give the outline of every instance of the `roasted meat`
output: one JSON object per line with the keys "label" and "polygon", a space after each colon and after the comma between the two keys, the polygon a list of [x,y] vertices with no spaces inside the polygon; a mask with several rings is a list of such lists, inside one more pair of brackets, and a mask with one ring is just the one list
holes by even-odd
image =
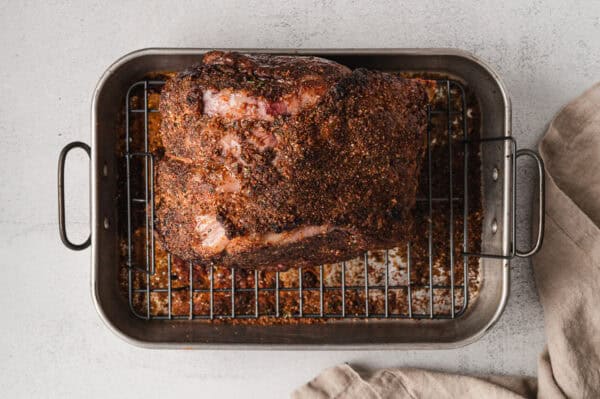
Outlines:
{"label": "roasted meat", "polygon": [[165,151],[156,168],[156,227],[166,249],[183,259],[234,267],[284,269],[294,266],[310,266],[349,259],[368,249],[392,247],[412,230],[412,216],[425,140],[427,95],[424,81],[403,79],[389,74],[361,69],[352,71],[334,62],[318,58],[210,52],[203,57],[201,64],[170,79],[163,89],[160,104],[162,123],[160,132]]}

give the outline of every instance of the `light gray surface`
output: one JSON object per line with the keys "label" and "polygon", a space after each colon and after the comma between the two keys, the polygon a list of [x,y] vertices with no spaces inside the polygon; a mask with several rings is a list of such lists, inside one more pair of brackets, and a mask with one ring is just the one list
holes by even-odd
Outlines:
{"label": "light gray surface", "polygon": [[[415,2],[401,6],[390,0],[373,4],[353,2],[283,2],[251,0],[246,2],[184,3],[169,8],[164,1],[127,2],[127,6],[109,6],[104,2],[62,2],[58,4],[5,1],[0,4],[0,94],[0,149],[0,245],[1,273],[0,386],[4,397],[110,396],[149,397],[179,394],[230,397],[251,393],[265,397],[283,397],[292,389],[325,368],[343,361],[366,368],[408,365],[466,372],[535,374],[537,355],[544,345],[543,323],[529,264],[525,260],[513,262],[512,291],[508,307],[497,326],[480,341],[463,349],[433,352],[380,351],[376,352],[316,352],[148,351],[129,346],[112,335],[96,316],[89,293],[89,250],[74,254],[60,244],[56,224],[56,161],[59,150],[70,140],[89,141],[89,117],[91,93],[101,72],[119,56],[142,47],[455,47],[471,51],[494,66],[503,78],[513,102],[513,132],[521,147],[534,147],[550,118],[564,102],[578,94],[600,76],[600,2],[523,2],[515,0],[499,2]],[[73,239],[83,238],[87,231],[87,164],[82,154],[69,158],[67,211]],[[522,191],[532,183],[533,170],[520,173]],[[527,202],[520,200],[519,222],[529,221]]]}

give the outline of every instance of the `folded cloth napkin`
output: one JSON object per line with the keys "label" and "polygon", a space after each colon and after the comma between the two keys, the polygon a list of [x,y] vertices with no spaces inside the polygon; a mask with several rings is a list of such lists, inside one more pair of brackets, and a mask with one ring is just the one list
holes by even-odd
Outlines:
{"label": "folded cloth napkin", "polygon": [[600,82],[562,109],[551,123],[538,148],[546,166],[546,220],[544,245],[532,261],[538,291],[544,312],[547,348],[539,358],[538,380],[521,377],[474,377],[410,368],[380,370],[368,379],[363,378],[348,365],[340,365],[324,372],[292,394],[292,398],[455,398],[530,398],[600,398]]}

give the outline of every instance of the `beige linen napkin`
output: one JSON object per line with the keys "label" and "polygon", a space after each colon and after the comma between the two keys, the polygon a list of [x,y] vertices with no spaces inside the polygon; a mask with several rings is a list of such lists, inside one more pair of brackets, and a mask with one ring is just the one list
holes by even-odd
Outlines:
{"label": "beige linen napkin", "polygon": [[292,398],[455,398],[511,398],[528,397],[549,398],[600,398],[600,82],[561,110],[552,122],[538,148],[546,166],[546,212],[545,241],[541,250],[533,259],[534,273],[544,313],[548,349],[540,356],[537,382],[521,377],[473,377],[409,368],[380,370],[366,380],[348,365],[341,365],[327,370],[292,394]]}

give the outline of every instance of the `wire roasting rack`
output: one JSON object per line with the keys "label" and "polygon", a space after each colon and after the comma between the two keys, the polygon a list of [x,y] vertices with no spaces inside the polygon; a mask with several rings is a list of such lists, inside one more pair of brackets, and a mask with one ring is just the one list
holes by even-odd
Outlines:
{"label": "wire roasting rack", "polygon": [[[205,267],[209,286],[200,286],[194,281],[195,265],[189,261],[189,282],[183,287],[173,287],[172,280],[173,256],[167,255],[167,287],[153,287],[150,279],[156,272],[156,245],[154,235],[154,186],[153,175],[155,154],[150,153],[149,136],[149,116],[159,110],[149,102],[149,93],[159,91],[165,81],[158,80],[143,80],[132,85],[127,92],[125,115],[125,142],[127,225],[126,257],[127,261],[127,288],[130,309],[136,317],[149,320],[194,319],[217,319],[280,318],[284,317],[300,319],[380,318],[429,319],[454,319],[464,314],[469,305],[469,257],[507,257],[500,255],[469,252],[469,231],[467,222],[469,213],[469,145],[467,126],[467,107],[465,89],[457,80],[436,80],[438,86],[448,94],[444,104],[431,104],[428,108],[427,151],[422,172],[427,174],[426,196],[416,201],[428,211],[427,225],[428,278],[424,281],[411,281],[412,256],[410,243],[403,249],[406,277],[402,283],[390,280],[391,267],[390,252],[385,250],[382,267],[376,269],[384,275],[373,279],[373,261],[367,253],[361,259],[363,277],[360,284],[347,284],[348,265],[344,262],[340,266],[338,283],[331,285],[326,282],[324,266],[317,267],[318,284],[306,284],[301,268],[297,274],[297,285],[285,286],[281,283],[280,272],[276,272],[271,285],[259,284],[259,271],[254,271],[253,286],[239,286],[236,282],[236,273],[242,273],[234,269],[227,270],[230,282],[227,287],[213,283],[220,267]],[[448,204],[447,241],[450,249],[460,246],[461,261],[456,259],[455,250],[450,250],[444,267],[449,277],[442,284],[434,278],[433,206],[439,202]],[[432,179],[432,120],[436,117],[446,121],[445,129],[448,142],[448,174],[445,195],[438,195],[439,187],[434,190]],[[189,292],[189,313],[176,315],[172,310],[173,293],[184,290]],[[454,150],[457,145],[464,149],[462,176],[456,176],[453,170]],[[151,297],[158,294],[167,296],[167,312],[159,314],[152,309]],[[361,312],[348,309],[346,298],[360,292],[365,303]],[[281,297],[285,295],[297,295],[297,310],[291,314],[282,309]],[[142,246],[137,241],[140,237],[134,233],[135,223],[132,216],[135,211],[144,213]],[[392,311],[392,292],[405,294],[406,309],[400,312]],[[331,312],[324,304],[330,292],[338,293],[341,298],[341,308]],[[226,294],[231,303],[225,313],[215,307],[215,296]],[[253,312],[238,312],[239,302],[236,298],[242,295],[253,302]],[[375,312],[370,304],[374,290],[382,294],[383,308]],[[455,218],[460,212],[462,216],[462,242],[456,242]],[[443,294],[449,298],[449,304],[443,312],[435,307],[437,297]],[[308,293],[318,296],[318,307],[309,309],[304,305]],[[274,307],[264,307],[259,299],[265,295],[274,297]],[[140,129],[132,129],[132,119],[143,117],[143,139]],[[208,303],[200,312],[194,298],[202,294]],[[134,305],[134,298],[143,296],[145,312]],[[136,262],[135,247],[144,249],[143,262]],[[132,173],[133,162],[141,163],[143,174]],[[455,267],[462,267],[462,281],[455,281]],[[133,190],[135,177],[143,182],[143,190]],[[134,284],[134,279],[141,276],[145,283],[141,286]],[[417,294],[425,306],[415,307]],[[455,190],[455,182],[462,180],[462,189]],[[141,92],[136,105],[131,96]],[[507,137],[499,137],[496,141],[513,140]],[[514,250],[508,257],[514,256]]]}

